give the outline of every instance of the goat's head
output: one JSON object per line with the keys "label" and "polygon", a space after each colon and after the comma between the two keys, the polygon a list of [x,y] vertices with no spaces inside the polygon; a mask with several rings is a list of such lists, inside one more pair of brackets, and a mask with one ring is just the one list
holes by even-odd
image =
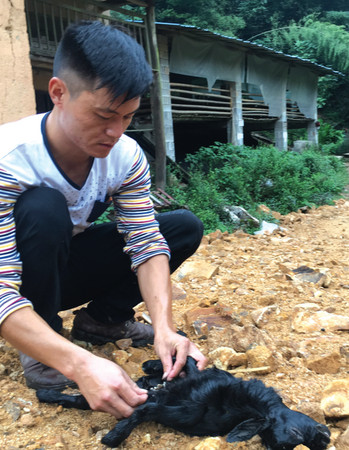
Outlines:
{"label": "goat's head", "polygon": [[311,450],[325,450],[330,441],[330,432],[326,425],[320,424],[305,414],[285,408],[275,411],[273,417],[269,418],[270,422],[270,426],[264,430],[261,434],[263,441],[268,449],[273,450],[290,450],[298,445],[302,444],[306,446]]}
{"label": "goat's head", "polygon": [[264,444],[268,450],[292,450],[298,445],[302,444],[306,446],[311,450],[325,450],[330,441],[330,432],[326,425],[321,424],[309,417],[299,412],[293,411],[285,407],[275,413],[274,417],[269,417],[254,419],[249,419],[241,423],[230,432],[227,437],[227,441],[231,442],[247,440],[258,434],[261,436]]}

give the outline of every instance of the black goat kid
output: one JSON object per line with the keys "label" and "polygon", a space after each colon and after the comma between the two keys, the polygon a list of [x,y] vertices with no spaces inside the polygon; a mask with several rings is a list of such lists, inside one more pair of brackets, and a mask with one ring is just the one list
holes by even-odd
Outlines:
{"label": "black goat kid", "polygon": [[[163,372],[161,361],[148,361],[143,364],[143,371],[148,374],[137,381],[138,386],[149,390],[148,400],[137,408],[129,418],[122,420],[102,439],[102,443],[112,447],[120,445],[130,434],[135,427],[143,422],[153,421],[192,436],[222,436],[227,434],[227,442],[246,441],[258,433],[268,450],[291,450],[301,443],[312,450],[325,450],[330,440],[330,430],[324,425],[299,412],[293,411],[283,404],[281,397],[270,387],[266,387],[260,380],[254,379],[246,381],[234,377],[225,371],[214,368],[198,371],[194,360],[189,357],[185,367],[186,377],[166,382],[163,388],[153,389],[160,383]],[[74,407],[88,410],[88,404],[83,396],[69,396],[53,390],[37,390],[37,396],[41,402],[58,403],[66,407]]]}

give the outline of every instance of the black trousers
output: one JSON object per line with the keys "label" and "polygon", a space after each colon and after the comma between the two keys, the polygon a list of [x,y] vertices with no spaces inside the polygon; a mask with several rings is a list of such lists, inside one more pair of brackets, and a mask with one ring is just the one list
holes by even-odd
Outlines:
{"label": "black trousers", "polygon": [[[35,310],[54,330],[59,331],[62,326],[61,318],[56,314],[60,311],[78,306],[88,302],[88,312],[96,320],[106,323],[117,323],[130,319],[134,314],[133,307],[142,301],[135,273],[130,268],[130,258],[123,253],[124,240],[117,231],[114,223],[95,225],[72,237],[72,224],[64,196],[57,190],[45,187],[37,187],[24,192],[19,198],[15,206],[16,237],[18,250],[23,264],[21,294],[32,302]],[[199,245],[203,234],[203,223],[193,214],[185,209],[156,215],[161,231],[171,250],[170,269],[172,273],[189,257],[195,252]]]}

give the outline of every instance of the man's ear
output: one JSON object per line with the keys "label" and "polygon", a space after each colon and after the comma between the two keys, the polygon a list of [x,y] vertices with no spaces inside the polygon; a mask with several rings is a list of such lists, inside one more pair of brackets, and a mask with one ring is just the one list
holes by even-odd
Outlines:
{"label": "man's ear", "polygon": [[52,101],[54,105],[60,107],[69,94],[68,88],[63,80],[57,77],[52,77],[49,82],[48,87],[48,92]]}

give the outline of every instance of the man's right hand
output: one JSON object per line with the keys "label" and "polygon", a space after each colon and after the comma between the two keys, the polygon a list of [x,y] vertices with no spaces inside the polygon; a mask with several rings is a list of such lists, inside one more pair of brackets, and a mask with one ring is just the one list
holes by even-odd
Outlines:
{"label": "man's right hand", "polygon": [[147,391],[138,387],[121,367],[109,360],[91,354],[87,354],[85,360],[76,372],[74,380],[78,385],[81,392],[89,403],[91,409],[110,413],[117,418],[128,417],[132,414],[135,408],[147,400]]}
{"label": "man's right hand", "polygon": [[134,383],[123,369],[111,361],[97,356],[71,342],[51,329],[46,322],[29,307],[25,307],[14,312],[7,317],[2,324],[0,329],[2,337],[15,347],[27,355],[57,370],[70,379],[76,382],[92,409],[107,412],[118,418],[130,416],[136,407],[147,400],[147,391],[141,389]]}

